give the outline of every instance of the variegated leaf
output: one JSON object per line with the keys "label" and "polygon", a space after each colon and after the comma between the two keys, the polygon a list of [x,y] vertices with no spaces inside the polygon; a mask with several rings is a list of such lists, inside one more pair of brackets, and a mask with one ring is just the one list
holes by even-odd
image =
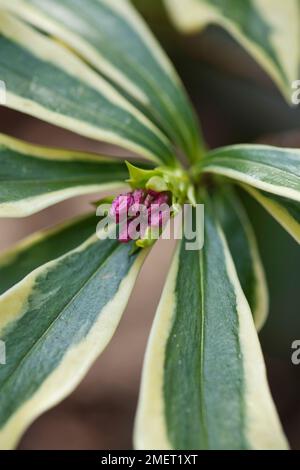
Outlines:
{"label": "variegated leaf", "polygon": [[198,125],[192,109],[182,85],[173,67],[145,24],[128,0],[1,0],[0,4],[39,28],[60,39],[83,57],[98,70],[119,87],[143,108],[153,121],[158,123],[170,138],[186,152],[191,160],[195,160],[202,151]]}
{"label": "variegated leaf", "polygon": [[300,151],[296,149],[282,148],[263,145],[234,145],[210,151],[205,158],[198,166],[195,171],[201,172],[202,171],[226,176],[232,179],[272,194],[296,201],[300,202]]}
{"label": "variegated leaf", "polygon": [[120,160],[67,150],[49,149],[32,145],[10,137],[0,134],[0,217],[17,217],[26,216],[73,196],[122,187],[128,175],[125,163]]}
{"label": "variegated leaf", "polygon": [[210,208],[210,203],[205,199],[205,244],[203,249],[197,252],[186,250],[184,239],[176,253],[157,312],[146,353],[135,431],[135,446],[141,449],[286,449],[287,445],[268,387],[264,362],[249,306],[244,295],[223,233]]}
{"label": "variegated leaf", "polygon": [[247,214],[233,187],[226,185],[222,185],[215,192],[213,196],[214,208],[220,221],[226,240],[229,249],[235,265],[239,280],[252,312],[256,328],[260,330],[264,324],[268,313],[268,293],[264,271],[257,245],[254,232]]}
{"label": "variegated leaf", "polygon": [[282,226],[299,244],[300,242],[300,202],[291,200],[286,198],[267,193],[253,188],[247,185],[242,185],[244,189],[258,201]]}
{"label": "variegated leaf", "polygon": [[105,347],[116,329],[140,268],[146,252],[131,254],[131,244],[121,244],[115,240],[98,240],[95,234],[76,248],[34,270],[0,297],[0,336],[6,346],[6,366],[0,368],[0,448],[6,449],[14,446],[28,425],[40,414],[57,403],[75,388],[95,359]]}
{"label": "variegated leaf", "polygon": [[31,235],[0,255],[0,294],[2,294],[23,279],[30,273],[40,266],[61,256],[77,247],[95,233],[99,218],[92,214],[78,217],[68,222],[50,229],[40,231]]}
{"label": "variegated leaf", "polygon": [[54,39],[37,31],[4,11],[0,9],[0,79],[6,83],[6,106],[91,138],[122,146],[158,163],[175,164],[174,152],[171,143],[157,127],[132,105],[111,85],[70,50]]}
{"label": "variegated leaf", "polygon": [[216,24],[222,27],[230,33],[251,55],[264,69],[277,84],[289,102],[291,99],[291,86],[293,81],[298,79],[300,51],[300,45],[299,41],[300,31],[299,14],[300,16],[299,4],[297,0],[183,0],[164,0],[169,12],[175,23],[182,31],[187,33],[201,30],[210,24]]}

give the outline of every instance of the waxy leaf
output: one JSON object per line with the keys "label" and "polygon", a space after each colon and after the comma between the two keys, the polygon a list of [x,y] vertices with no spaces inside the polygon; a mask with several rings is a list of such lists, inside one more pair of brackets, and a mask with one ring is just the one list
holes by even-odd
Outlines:
{"label": "waxy leaf", "polygon": [[0,337],[6,344],[6,366],[0,368],[0,448],[5,449],[15,446],[22,433],[37,416],[60,401],[74,389],[81,380],[93,362],[110,340],[120,320],[146,252],[131,254],[132,244],[121,244],[115,240],[100,240],[94,235],[77,247],[61,256],[38,267],[0,297]]}
{"label": "waxy leaf", "polygon": [[5,0],[0,4],[39,28],[60,39],[86,60],[110,81],[115,84],[136,103],[155,122],[159,125],[174,143],[180,147],[193,161],[201,152],[202,144],[199,139],[198,125],[192,109],[182,85],[172,65],[142,19],[127,0]]}
{"label": "waxy leaf", "polygon": [[284,449],[287,445],[269,390],[263,358],[250,309],[239,282],[232,258],[223,233],[211,210],[209,201],[205,199],[205,244],[201,251],[188,251],[183,240],[176,253],[157,312],[146,353],[135,431],[135,446],[140,449]]}
{"label": "waxy leaf", "polygon": [[190,33],[199,31],[211,24],[219,25],[235,38],[274,80],[289,102],[291,98],[291,83],[298,78],[300,52],[299,37],[300,32],[299,19],[299,5],[297,0],[183,0],[164,0],[169,12],[177,27],[185,33]]}
{"label": "waxy leaf", "polygon": [[220,222],[232,257],[235,265],[239,280],[252,312],[256,328],[260,330],[265,322],[268,311],[268,295],[265,276],[256,241],[254,232],[247,214],[236,193],[233,187],[229,185],[222,185],[215,192],[213,196],[214,208]]}
{"label": "waxy leaf", "polygon": [[171,144],[159,129],[133,106],[111,85],[70,50],[57,41],[41,33],[0,9],[0,79],[6,83],[6,106],[17,110],[88,137],[124,147],[156,162],[174,164],[174,152]]}
{"label": "waxy leaf", "polygon": [[300,202],[300,151],[296,149],[280,148],[262,145],[234,145],[210,151],[199,165],[195,171],[202,171],[226,176],[232,179],[272,194],[296,201]]}
{"label": "waxy leaf", "polygon": [[40,266],[48,262],[61,256],[77,247],[94,234],[95,234],[97,225],[100,219],[93,214],[78,217],[68,222],[50,229],[40,231],[28,237],[0,255],[0,294],[2,294],[17,283],[34,270]]}
{"label": "waxy leaf", "polygon": [[291,200],[286,198],[267,193],[263,191],[258,190],[246,185],[242,185],[245,190],[259,202],[296,241],[300,244],[300,202]]}
{"label": "waxy leaf", "polygon": [[77,195],[118,188],[124,186],[124,182],[128,175],[125,163],[120,160],[67,150],[49,149],[32,145],[0,134],[0,217],[16,217],[27,216],[58,202]]}

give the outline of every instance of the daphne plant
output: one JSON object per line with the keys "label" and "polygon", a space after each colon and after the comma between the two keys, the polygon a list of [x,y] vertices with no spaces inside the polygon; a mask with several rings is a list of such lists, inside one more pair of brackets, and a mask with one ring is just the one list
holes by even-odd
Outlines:
{"label": "daphne plant", "polygon": [[[179,241],[155,318],[146,353],[134,435],[135,448],[143,449],[283,449],[288,447],[268,386],[263,358],[257,334],[266,319],[268,300],[264,274],[251,224],[234,186],[243,187],[300,243],[300,151],[260,145],[237,145],[211,150],[207,149],[194,112],[175,70],[133,6],[127,0],[0,0],[0,79],[6,83],[6,106],[90,138],[127,148],[134,155],[128,168],[122,160],[89,153],[38,147],[4,135],[0,135],[0,216],[5,217],[24,217],[71,197],[110,189],[118,198],[127,180],[126,211],[134,201],[167,201],[179,209],[186,203],[205,205],[205,244],[201,251],[186,250],[185,239]],[[37,416],[61,400],[73,390],[114,334],[149,248],[142,243],[133,250],[134,240],[99,239],[95,233],[98,219],[92,212],[51,230],[35,234],[2,255],[0,261],[0,337],[6,343],[7,360],[5,366],[0,366],[0,446],[5,449],[15,446],[23,432]],[[297,1],[274,2],[279,14],[268,15],[269,0],[237,2],[239,15],[231,2],[207,0],[168,1],[167,5],[173,17],[197,28],[215,20],[233,33],[285,91],[294,66],[292,49],[297,46],[298,14],[290,15],[288,23],[282,11],[297,12]],[[115,198],[110,211],[120,216],[120,200]],[[282,53],[288,49],[288,41],[293,43],[288,55]]]}

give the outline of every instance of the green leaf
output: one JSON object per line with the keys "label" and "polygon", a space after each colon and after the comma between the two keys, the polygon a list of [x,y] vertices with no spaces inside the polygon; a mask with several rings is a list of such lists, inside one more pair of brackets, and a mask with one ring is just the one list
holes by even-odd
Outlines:
{"label": "green leaf", "polygon": [[130,178],[127,181],[133,189],[137,189],[141,188],[151,190],[158,192],[169,191],[172,196],[172,205],[183,204],[188,201],[193,205],[195,204],[194,189],[187,171],[179,168],[175,169],[171,169],[163,166],[152,169],[143,169],[128,162],[126,162]]}
{"label": "green leaf", "polygon": [[226,185],[222,185],[213,195],[214,208],[219,220],[226,239],[227,244],[234,262],[241,286],[246,297],[252,312],[256,329],[260,330],[265,323],[268,311],[268,294],[265,276],[256,241],[254,232],[247,214],[233,187]]}
{"label": "green leaf", "polygon": [[22,433],[37,416],[60,401],[75,388],[95,359],[103,350],[111,338],[120,320],[146,252],[141,252],[130,255],[132,244],[121,244],[115,240],[100,240],[94,235],[79,246],[60,257],[40,266],[0,297],[0,336],[6,346],[6,366],[0,368],[0,447],[6,449],[15,446]]}
{"label": "green leaf", "polygon": [[135,446],[142,449],[285,449],[287,445],[269,390],[263,358],[249,306],[242,291],[225,238],[211,211],[209,200],[205,200],[205,249],[196,252],[187,250],[184,239],[176,253],[157,312],[146,353],[135,431]]}
{"label": "green leaf", "polygon": [[0,295],[16,284],[41,265],[61,256],[77,247],[96,232],[97,223],[100,219],[93,214],[76,218],[67,223],[58,226],[51,229],[41,231],[30,236],[0,255]]}
{"label": "green leaf", "polygon": [[257,190],[251,187],[246,185],[241,186],[260,203],[282,226],[299,244],[300,242],[300,203],[289,199],[266,193],[266,192]]}
{"label": "green leaf", "polygon": [[160,126],[173,142],[180,146],[188,155],[193,162],[201,151],[198,125],[195,116],[182,85],[173,67],[142,19],[127,0],[21,0],[13,1],[9,0],[2,3],[17,15],[30,22],[39,28],[60,39],[85,59],[132,99]]}
{"label": "green leaf", "polygon": [[126,166],[122,160],[115,160],[90,154],[75,152],[76,151],[50,149],[34,146],[0,134],[0,217],[17,217],[26,216],[73,196],[111,189],[124,186],[124,182],[128,174]]}
{"label": "green leaf", "polygon": [[174,165],[175,161],[173,148],[167,137],[140,112],[118,93],[118,91],[70,50],[49,36],[44,35],[0,9],[0,76],[6,85],[6,106],[17,110],[88,137],[124,147],[156,162]]}
{"label": "green leaf", "polygon": [[291,83],[298,78],[299,59],[300,55],[299,38],[300,29],[299,16],[300,12],[297,0],[239,0],[184,0],[164,0],[169,12],[176,26],[185,33],[192,33],[203,29],[211,24],[219,25],[235,38],[273,79],[289,102],[291,98]]}
{"label": "green leaf", "polygon": [[226,176],[232,179],[272,194],[296,201],[300,202],[300,151],[296,149],[279,148],[270,146],[260,145],[235,145],[217,149],[209,152],[201,164],[200,163],[194,172],[208,172]]}

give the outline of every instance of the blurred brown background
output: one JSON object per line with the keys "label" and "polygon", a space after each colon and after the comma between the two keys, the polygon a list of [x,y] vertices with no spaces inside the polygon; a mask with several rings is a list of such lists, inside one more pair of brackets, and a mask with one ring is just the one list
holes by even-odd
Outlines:
{"label": "blurred brown background", "polygon": [[[128,449],[132,447],[132,430],[144,351],[150,328],[172,252],[173,244],[162,240],[155,247],[145,264],[121,323],[113,340],[76,391],[62,403],[39,418],[25,434],[20,444],[20,449]],[[160,2],[137,0],[138,5],[174,62],[190,94],[203,124],[204,133],[211,147],[239,142],[259,141],[300,148],[300,110],[287,105],[267,77],[245,52],[226,34],[219,29],[211,27],[204,33],[187,38],[182,37],[174,32],[160,7]],[[291,344],[294,339],[300,339],[300,319],[299,280],[300,250],[294,241],[260,208],[243,195],[253,223],[257,230],[260,249],[265,264],[271,296],[270,317],[261,335],[272,392],[286,432],[293,448],[300,449],[300,368],[291,364]],[[0,108],[0,131],[40,144],[89,150],[100,152],[107,150],[105,146],[12,111]],[[16,220],[0,219],[0,250],[5,249],[31,232],[54,224],[74,215],[91,209],[90,202],[99,197],[94,195],[67,201],[31,217]]]}

